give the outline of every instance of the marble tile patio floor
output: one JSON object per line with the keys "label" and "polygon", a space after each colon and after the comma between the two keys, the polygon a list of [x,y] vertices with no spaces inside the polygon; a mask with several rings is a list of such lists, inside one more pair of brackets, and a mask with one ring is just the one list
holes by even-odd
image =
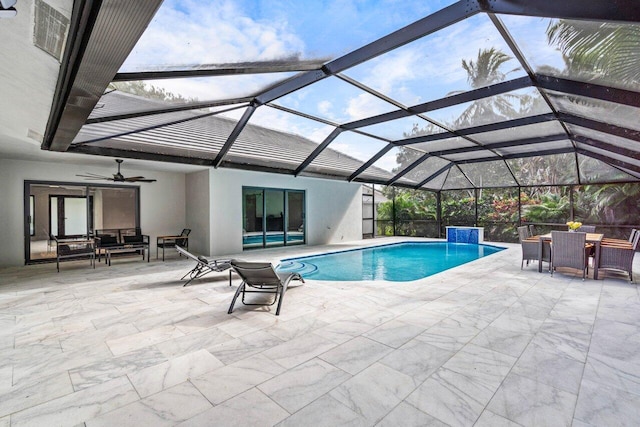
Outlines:
{"label": "marble tile patio floor", "polygon": [[[110,268],[100,264],[94,271],[81,262],[65,262],[57,275],[54,264],[0,269],[0,426],[273,426],[619,426],[640,424],[640,297],[637,286],[621,276],[606,274],[604,280],[582,280],[568,270],[551,277],[531,265],[520,271],[520,247],[507,244],[508,250],[418,281],[402,283],[308,281],[306,285],[289,289],[279,318],[272,309],[238,307],[232,315],[225,314],[238,281],[229,288],[226,274],[210,275],[183,289],[178,279],[192,267],[191,262],[176,257],[164,263],[117,259]],[[351,246],[346,244],[327,247],[300,247],[244,253],[242,259],[277,261],[283,257]],[[395,239],[357,242],[375,244]]]}

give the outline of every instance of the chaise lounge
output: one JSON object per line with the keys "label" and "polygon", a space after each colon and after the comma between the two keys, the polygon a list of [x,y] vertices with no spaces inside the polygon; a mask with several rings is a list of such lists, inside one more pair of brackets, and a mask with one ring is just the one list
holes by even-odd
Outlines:
{"label": "chaise lounge", "polygon": [[[245,305],[255,305],[270,306],[278,302],[275,316],[279,315],[284,295],[287,290],[291,280],[298,280],[305,283],[301,275],[297,273],[277,273],[274,269],[272,264],[267,262],[246,262],[235,260],[231,260],[231,266],[236,273],[241,277],[242,281],[235,294],[227,314],[231,314],[238,296],[242,293],[242,303]],[[245,300],[246,293],[251,293],[274,294],[273,302],[265,303],[247,303]]]}
{"label": "chaise lounge", "polygon": [[230,260],[226,259],[208,259],[202,256],[197,256],[189,252],[185,249],[179,246],[176,246],[176,250],[182,255],[196,262],[196,266],[184,275],[180,280],[182,280],[189,276],[189,280],[182,286],[187,286],[192,281],[205,275],[214,272],[222,272],[229,269],[229,284],[231,287],[232,281],[231,273],[232,275]]}

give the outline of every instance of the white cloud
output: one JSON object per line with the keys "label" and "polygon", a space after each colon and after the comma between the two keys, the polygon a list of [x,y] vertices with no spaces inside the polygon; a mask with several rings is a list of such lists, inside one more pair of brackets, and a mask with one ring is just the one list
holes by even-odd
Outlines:
{"label": "white cloud", "polygon": [[327,100],[323,100],[318,103],[317,108],[317,109],[321,114],[326,115],[330,114],[332,109],[332,104],[331,102]]}

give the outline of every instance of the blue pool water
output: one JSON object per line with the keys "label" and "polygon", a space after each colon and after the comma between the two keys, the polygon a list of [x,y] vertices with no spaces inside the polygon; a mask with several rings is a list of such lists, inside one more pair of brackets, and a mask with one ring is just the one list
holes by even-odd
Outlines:
{"label": "blue pool water", "polygon": [[[254,244],[263,244],[263,235],[250,235],[248,236],[243,236],[243,245]],[[284,241],[284,234],[269,234],[266,236],[267,244],[271,243],[282,242]],[[288,234],[288,242],[293,242],[291,241],[299,242],[303,241],[304,237],[303,235],[293,234]]]}
{"label": "blue pool water", "polygon": [[299,272],[303,277],[318,280],[343,281],[381,280],[394,281],[410,281],[420,279],[500,251],[504,249],[496,246],[460,243],[434,242],[420,242],[418,243],[402,243],[331,253],[315,256],[284,259],[278,267],[278,271],[292,271]]}

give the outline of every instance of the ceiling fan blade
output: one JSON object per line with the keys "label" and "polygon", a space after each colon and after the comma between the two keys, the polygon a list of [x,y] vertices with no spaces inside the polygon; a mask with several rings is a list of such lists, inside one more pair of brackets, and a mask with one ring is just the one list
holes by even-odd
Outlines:
{"label": "ceiling fan blade", "polygon": [[94,174],[88,175],[76,174],[76,176],[81,177],[83,177],[89,179],[100,179],[104,180],[105,179],[109,179],[109,177]]}
{"label": "ceiling fan blade", "polygon": [[156,179],[138,179],[135,181],[131,181],[134,182],[156,182]]}
{"label": "ceiling fan blade", "polygon": [[134,181],[141,179],[145,179],[144,176],[135,176],[133,177],[129,177],[123,178],[127,181],[131,180]]}

